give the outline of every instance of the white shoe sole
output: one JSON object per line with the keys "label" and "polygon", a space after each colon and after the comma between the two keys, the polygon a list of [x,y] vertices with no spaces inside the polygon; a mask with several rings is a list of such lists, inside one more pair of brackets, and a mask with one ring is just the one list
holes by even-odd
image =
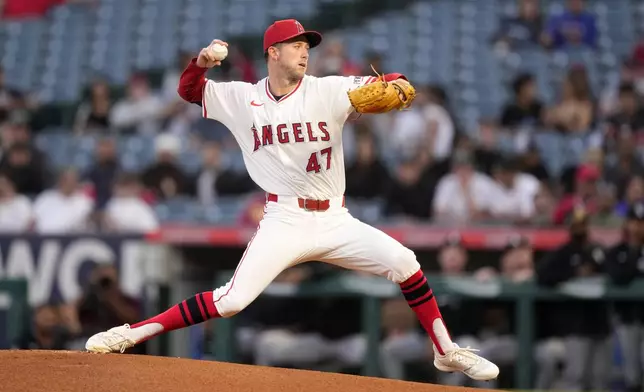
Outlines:
{"label": "white shoe sole", "polygon": [[104,346],[96,346],[86,345],[86,349],[88,352],[97,353],[110,353],[113,351],[108,348]]}
{"label": "white shoe sole", "polygon": [[114,352],[112,349],[101,342],[95,342],[91,337],[87,342],[85,346],[85,347],[88,352],[97,353],[110,353]]}
{"label": "white shoe sole", "polygon": [[481,375],[471,375],[464,372],[464,371],[443,365],[440,362],[434,361],[434,366],[440,371],[453,373],[454,372],[461,372],[469,377],[474,380],[479,381],[488,381],[495,380],[498,376],[498,371],[497,374],[493,376],[489,376],[485,377]]}

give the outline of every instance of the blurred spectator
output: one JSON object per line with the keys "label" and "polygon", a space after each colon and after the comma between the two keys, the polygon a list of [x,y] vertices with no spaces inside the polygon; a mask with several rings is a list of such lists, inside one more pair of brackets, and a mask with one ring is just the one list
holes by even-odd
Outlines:
{"label": "blurred spectator", "polygon": [[539,190],[535,196],[534,204],[535,206],[535,215],[532,222],[534,225],[543,226],[550,226],[552,223],[552,218],[556,205],[556,201],[547,183],[542,182],[540,185]]}
{"label": "blurred spectator", "polygon": [[[605,303],[585,301],[550,302],[543,308],[540,316],[549,335],[563,338],[566,354],[564,358],[563,381],[562,390],[605,390],[608,386],[608,380],[610,367],[606,366],[606,358],[610,358],[611,354],[609,343],[609,319]],[[603,272],[605,257],[602,248],[591,241],[589,237],[589,217],[580,206],[573,213],[570,225],[570,236],[567,242],[545,257],[538,265],[536,271],[537,282],[541,285],[552,287],[576,278],[590,278]]]}
{"label": "blurred spectator", "polygon": [[481,282],[485,282],[502,277],[510,282],[519,283],[532,279],[534,274],[533,251],[529,241],[526,237],[518,235],[513,235],[508,240],[504,248],[500,263],[499,269],[492,267],[483,267],[479,269],[474,273],[474,277]]}
{"label": "blurred spectator", "polygon": [[84,180],[90,182],[92,187],[95,200],[95,208],[101,212],[104,208],[112,194],[112,190],[116,176],[121,169],[118,159],[115,140],[111,138],[103,138],[98,141],[96,145],[95,156],[95,161],[84,176]]}
{"label": "blurred spectator", "polygon": [[34,308],[31,324],[21,337],[17,344],[17,348],[22,349],[55,350],[69,350],[71,341],[79,335],[80,331],[80,326],[77,319],[75,318],[68,305],[62,305],[46,304]]}
{"label": "blurred spectator", "polygon": [[[136,299],[130,297],[121,290],[116,268],[111,264],[97,264],[92,271],[87,285],[84,289],[82,295],[77,304],[78,319],[82,327],[82,335],[88,337],[100,331],[106,330],[115,325],[121,325],[127,323],[133,323],[141,317],[140,305]],[[130,351],[140,353],[145,351],[145,345],[137,346]]]}
{"label": "blurred spectator", "polygon": [[[644,265],[641,261],[644,257],[644,204],[640,199],[629,207],[626,214],[627,219],[624,226],[624,236],[622,241],[609,250],[606,257],[606,270],[612,282],[617,285],[626,286],[635,279],[644,277]],[[620,301],[614,304],[614,309],[618,317],[616,330],[623,363],[622,367],[626,390],[636,392],[641,391],[644,368],[642,357],[644,346],[644,340],[642,336],[642,322],[644,322],[644,315],[640,301]]]}
{"label": "blurred spectator", "polygon": [[476,169],[487,175],[491,175],[493,169],[502,158],[502,154],[499,150],[499,132],[498,125],[495,120],[487,118],[482,118],[479,121],[476,143],[474,147],[473,157]]}
{"label": "blurred spectator", "polygon": [[159,133],[161,129],[163,121],[170,115],[172,111],[166,112],[166,108],[162,100],[156,95],[151,90],[147,76],[140,74],[135,74],[130,79],[128,86],[128,94],[126,98],[119,101],[112,107],[109,118],[111,125],[123,133],[155,134]]}
{"label": "blurred spectator", "polygon": [[28,231],[32,222],[32,203],[26,196],[16,193],[15,185],[7,175],[0,173],[0,232],[5,233],[19,233]]}
{"label": "blurred spectator", "polygon": [[32,153],[33,158],[37,161],[41,163],[45,161],[45,154],[34,145],[32,130],[27,121],[25,121],[18,119],[10,119],[2,126],[2,145],[3,149],[7,149],[16,144],[23,144],[28,145]]}
{"label": "blurred spectator", "polygon": [[187,175],[180,166],[178,162],[178,156],[181,150],[181,141],[177,136],[170,134],[162,134],[157,136],[155,141],[156,157],[156,162],[152,163],[143,173],[142,178],[143,184],[150,190],[154,192],[156,197],[160,199],[168,199],[180,195],[188,194],[189,188],[189,180]]}
{"label": "blurred spectator", "polygon": [[[602,92],[600,104],[601,115],[607,117],[613,114],[617,110],[619,103],[619,93],[621,85],[633,84],[637,96],[641,97],[644,93],[644,45],[642,45],[642,60],[637,60],[635,56],[632,58],[624,60],[620,65],[618,74],[609,79]],[[642,65],[639,65],[640,61]]]}
{"label": "blurred spectator", "polygon": [[[181,74],[193,57],[193,53],[181,53],[178,57],[178,61],[164,73],[160,93],[160,97],[164,104],[164,112],[167,117],[165,131],[184,137],[191,133],[193,127],[202,117],[202,110],[200,106],[191,104],[180,98],[177,92],[177,88]],[[229,55],[226,62],[231,61],[231,48],[229,48]]]}
{"label": "blurred spectator", "polygon": [[451,153],[455,135],[455,128],[451,117],[444,105],[444,92],[438,85],[427,89],[421,88],[417,89],[417,96],[412,107],[401,113],[397,113],[393,120],[392,128],[390,133],[391,143],[398,155],[410,155],[420,152],[428,158],[430,164],[437,164],[444,168]]}
{"label": "blurred spectator", "polygon": [[[359,67],[351,62],[345,52],[343,41],[336,38],[326,38],[323,46],[314,59],[309,70],[310,74],[321,77],[332,75],[349,76],[358,75],[360,71]],[[373,74],[372,70],[368,75]],[[375,69],[380,73],[382,71]]]}
{"label": "blurred spectator", "polygon": [[515,159],[505,159],[495,166],[492,174],[497,186],[497,191],[490,202],[490,212],[493,218],[497,220],[515,223],[525,223],[530,222],[535,215],[535,199],[540,187],[539,181],[532,175],[519,172],[518,163]]}
{"label": "blurred spectator", "polygon": [[623,198],[627,185],[633,174],[640,174],[644,173],[644,166],[636,149],[636,144],[632,134],[620,134],[617,140],[615,154],[608,158],[605,166],[604,177],[615,187],[617,196],[619,199]]}
{"label": "blurred spectator", "polygon": [[573,161],[562,169],[559,180],[560,192],[562,194],[574,193],[577,185],[577,172],[581,166],[589,166],[595,168],[597,171],[598,180],[597,181],[598,189],[599,189],[607,184],[604,182],[605,172],[603,153],[601,149],[589,148],[585,152],[576,165]]}
{"label": "blurred spectator", "polygon": [[550,175],[542,160],[540,153],[537,147],[534,143],[530,143],[527,147],[526,151],[522,156],[522,161],[521,170],[522,172],[530,174],[536,178],[541,181],[547,181],[550,179]]}
{"label": "blurred spectator", "polygon": [[137,176],[132,174],[124,173],[117,178],[114,187],[114,195],[107,204],[105,211],[105,223],[108,230],[120,233],[146,233],[158,229],[159,225],[153,209],[142,199],[142,185],[139,181]]}
{"label": "blurred spectator", "polygon": [[615,205],[618,199],[615,186],[609,183],[605,180],[604,155],[601,149],[597,148],[590,148],[587,151],[580,165],[575,167],[571,167],[564,170],[561,180],[566,193],[574,193],[578,186],[577,181],[577,174],[580,168],[585,167],[591,167],[597,170],[597,178],[593,187],[596,192],[592,202],[592,208],[589,204],[586,208],[592,210],[591,219],[592,223],[607,226],[620,224],[621,220],[615,210]]}
{"label": "blurred spectator", "polygon": [[501,127],[515,131],[522,129],[534,130],[542,125],[543,104],[537,98],[536,82],[533,76],[529,74],[523,74],[516,77],[513,83],[512,88],[514,95],[514,100],[505,106],[501,118]]}
{"label": "blurred spectator", "polygon": [[626,188],[625,195],[615,207],[615,211],[619,216],[624,217],[626,216],[629,209],[633,204],[644,202],[644,178],[638,174],[631,177]]}
{"label": "blurred spectator", "polygon": [[597,47],[598,34],[595,16],[585,10],[585,0],[567,0],[567,8],[562,14],[551,16],[548,21],[546,29],[543,36],[543,41],[546,46],[555,49],[563,49],[582,46],[593,48]]}
{"label": "blurred spectator", "polygon": [[9,92],[9,111],[8,116],[10,121],[17,123],[31,124],[35,110],[38,109],[39,103],[33,94],[29,94],[12,88]]}
{"label": "blurred spectator", "polygon": [[384,195],[390,181],[388,171],[378,157],[378,150],[376,143],[375,136],[368,129],[356,132],[356,160],[346,169],[346,190],[345,194],[350,197],[361,199],[371,199],[381,197]]}
{"label": "blurred spectator", "polygon": [[445,240],[442,245],[438,250],[438,264],[442,275],[450,277],[460,276],[465,273],[469,258],[468,250],[463,245],[460,235],[456,234],[450,234]]}
{"label": "blurred spectator", "polygon": [[495,36],[495,41],[496,49],[501,52],[506,52],[513,49],[519,49],[538,45],[542,31],[542,18],[539,8],[539,0],[519,0],[519,11],[516,17],[507,18],[501,21],[500,29]]}
{"label": "blurred spectator", "polygon": [[570,69],[567,76],[563,82],[560,100],[557,104],[546,112],[546,124],[562,132],[575,134],[588,132],[595,118],[595,106],[586,71],[582,68],[576,67]]}
{"label": "blurred spectator", "polygon": [[599,194],[597,182],[600,178],[600,172],[597,167],[590,165],[581,165],[576,169],[575,186],[574,193],[566,195],[561,199],[553,215],[553,223],[559,225],[563,224],[571,218],[573,213],[579,208],[583,208],[586,214],[592,215],[598,212],[599,206]]}
{"label": "blurred spectator", "polygon": [[496,186],[490,177],[474,170],[471,155],[466,151],[457,151],[453,156],[451,173],[440,179],[433,202],[433,210],[435,218],[440,221],[447,222],[457,221],[462,223],[480,220],[489,216],[490,204],[496,192]]}
{"label": "blurred spectator", "polygon": [[214,204],[218,196],[216,186],[219,175],[221,175],[221,152],[218,144],[211,142],[204,146],[201,152],[202,154],[202,168],[196,179],[196,191],[197,197],[202,204],[206,205],[210,205]]}
{"label": "blurred spectator", "polygon": [[449,161],[454,143],[456,134],[456,128],[452,116],[449,112],[447,106],[447,95],[443,88],[436,86],[430,86],[427,90],[427,103],[424,110],[424,114],[428,129],[428,148],[430,152],[430,161],[433,166],[439,165],[441,169],[436,169],[441,175],[445,173],[449,165]]}
{"label": "blurred spectator", "polygon": [[612,115],[607,118],[607,124],[605,132],[605,138],[610,139],[614,145],[616,139],[625,134],[634,134],[633,140],[638,143],[644,142],[644,113],[644,109],[641,105],[640,98],[637,94],[632,83],[622,83],[619,88],[618,105]]}
{"label": "blurred spectator", "polygon": [[92,200],[79,189],[78,174],[74,169],[66,169],[59,174],[57,187],[52,189],[46,190],[37,197],[34,203],[34,210],[35,228],[38,233],[45,234],[61,234],[85,232],[88,228],[88,222],[93,206]]}
{"label": "blurred spectator", "polygon": [[12,145],[6,152],[0,165],[2,169],[12,181],[15,185],[18,193],[30,195],[35,195],[43,191],[47,185],[47,172],[42,162],[34,154],[38,152],[29,145],[21,142]]}
{"label": "blurred spectator", "polygon": [[533,250],[529,241],[525,236],[511,237],[507,244],[501,260],[501,273],[503,277],[515,283],[522,282],[532,279],[534,275],[534,269]]}
{"label": "blurred spectator", "polygon": [[430,170],[428,170],[420,156],[417,155],[412,157],[402,157],[395,170],[395,173],[385,194],[385,204],[384,211],[386,215],[403,219],[408,218],[413,219],[430,217],[431,211],[433,187],[436,182]]}
{"label": "blurred spectator", "polygon": [[225,167],[222,162],[222,153],[219,143],[210,141],[204,143],[201,150],[202,156],[202,167],[195,179],[195,188],[197,197],[200,202],[205,205],[209,205],[216,204],[218,196],[239,195],[248,193],[258,188],[249,176],[246,171],[240,173]]}
{"label": "blurred spectator", "polygon": [[401,156],[410,156],[416,154],[421,150],[429,149],[428,142],[429,142],[428,121],[425,111],[425,107],[428,97],[424,89],[418,89],[416,98],[413,105],[407,110],[396,114],[392,123],[389,135],[391,146],[395,151],[396,155]]}
{"label": "blurred spectator", "polygon": [[617,200],[614,188],[608,187],[601,185],[599,188],[599,192],[597,212],[591,217],[592,224],[603,226],[608,226],[617,227],[622,223],[622,219],[615,209]]}
{"label": "blurred spectator", "polygon": [[103,80],[94,81],[89,90],[89,97],[78,106],[73,127],[75,135],[99,133],[104,133],[110,129],[110,111],[112,107],[112,100],[110,94],[110,86]]}

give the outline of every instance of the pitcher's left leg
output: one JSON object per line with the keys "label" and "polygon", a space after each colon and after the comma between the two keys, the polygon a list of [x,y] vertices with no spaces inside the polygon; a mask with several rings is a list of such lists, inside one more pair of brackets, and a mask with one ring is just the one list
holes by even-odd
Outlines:
{"label": "pitcher's left leg", "polygon": [[431,289],[413,252],[385,233],[346,214],[328,222],[319,241],[319,246],[327,251],[323,253],[321,261],[337,265],[349,269],[368,272],[384,277],[400,285],[401,290],[407,302],[432,340],[435,353],[434,365],[441,371],[460,371],[476,380],[486,380],[495,379],[499,372],[498,366],[475,354],[473,349],[459,347],[452,342]]}

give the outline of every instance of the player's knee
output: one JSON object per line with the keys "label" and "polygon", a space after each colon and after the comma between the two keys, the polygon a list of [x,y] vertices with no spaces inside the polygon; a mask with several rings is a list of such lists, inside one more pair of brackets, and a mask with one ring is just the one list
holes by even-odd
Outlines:
{"label": "player's knee", "polygon": [[420,265],[417,260],[415,254],[411,249],[401,246],[395,257],[396,259],[393,265],[392,270],[392,280],[398,283],[402,282],[411,276],[415,273],[420,269]]}

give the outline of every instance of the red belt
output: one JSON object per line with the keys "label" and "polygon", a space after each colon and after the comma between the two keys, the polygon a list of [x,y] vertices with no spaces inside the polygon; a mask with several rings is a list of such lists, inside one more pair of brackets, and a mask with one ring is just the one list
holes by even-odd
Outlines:
{"label": "red belt", "polygon": [[[309,211],[327,211],[330,207],[330,200],[318,200],[298,198],[298,206],[303,209]],[[272,202],[278,202],[278,195],[273,194],[269,193],[267,196],[267,201]],[[344,208],[345,204],[345,199],[343,195],[342,205]]]}

